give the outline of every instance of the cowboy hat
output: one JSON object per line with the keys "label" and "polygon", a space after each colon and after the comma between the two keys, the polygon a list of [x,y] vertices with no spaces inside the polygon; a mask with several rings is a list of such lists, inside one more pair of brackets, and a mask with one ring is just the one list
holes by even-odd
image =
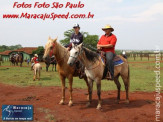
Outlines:
{"label": "cowboy hat", "polygon": [[36,54],[33,55],[36,57],[38,57],[38,55]]}
{"label": "cowboy hat", "polygon": [[101,29],[104,30],[111,29],[112,33],[114,30],[111,26],[112,25],[107,25]]}

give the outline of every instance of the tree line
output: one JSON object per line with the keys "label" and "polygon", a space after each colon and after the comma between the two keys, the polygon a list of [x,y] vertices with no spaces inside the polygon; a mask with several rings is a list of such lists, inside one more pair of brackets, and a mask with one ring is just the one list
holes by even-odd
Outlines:
{"label": "tree line", "polygon": [[23,47],[19,44],[17,45],[8,46],[4,45],[0,45],[0,52],[2,52],[8,50],[15,50]]}
{"label": "tree line", "polygon": [[[89,50],[95,51],[97,50],[96,46],[99,39],[99,36],[97,35],[92,35],[87,32],[81,32],[83,35],[83,43],[85,47],[91,49]],[[70,42],[70,39],[73,32],[74,32],[73,29],[71,29],[64,32],[64,39],[60,40],[60,43],[64,46]],[[6,46],[4,45],[0,46],[0,52],[2,52],[8,50],[15,50],[23,47],[19,44],[18,45],[10,46]],[[32,54],[36,54],[34,53],[42,55],[44,52],[44,48],[43,46],[39,46],[37,50],[33,51]],[[122,52],[120,50],[116,50],[116,53],[119,54]]]}

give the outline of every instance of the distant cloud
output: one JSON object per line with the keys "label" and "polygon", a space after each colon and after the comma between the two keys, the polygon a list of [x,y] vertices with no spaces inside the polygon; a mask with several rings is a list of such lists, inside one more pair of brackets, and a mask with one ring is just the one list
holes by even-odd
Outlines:
{"label": "distant cloud", "polygon": [[96,21],[106,20],[104,21],[114,21],[122,23],[123,22],[147,22],[156,20],[161,16],[159,15],[163,15],[163,3],[157,3],[153,5],[149,8],[148,9],[141,12],[127,17],[119,16],[120,15],[108,17],[98,19],[97,17]]}
{"label": "distant cloud", "polygon": [[163,15],[163,3],[157,3],[155,4],[149,8],[149,9],[142,12],[138,14],[136,14],[133,16],[141,21],[140,17],[141,19],[142,17],[142,21],[151,20],[158,19],[154,16],[159,15]]}

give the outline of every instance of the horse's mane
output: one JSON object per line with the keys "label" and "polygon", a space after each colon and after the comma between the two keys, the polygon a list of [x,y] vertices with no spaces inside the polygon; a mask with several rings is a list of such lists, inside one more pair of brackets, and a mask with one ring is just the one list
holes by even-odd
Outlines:
{"label": "horse's mane", "polygon": [[[63,58],[63,57],[68,60],[68,57],[66,56],[67,54],[64,53],[69,53],[69,51],[63,46],[60,43],[56,42],[56,44],[58,49],[57,49],[57,54],[59,56],[59,58]],[[64,56],[65,56],[65,57]]]}
{"label": "horse's mane", "polygon": [[95,62],[97,59],[98,61],[99,55],[95,52],[90,50],[84,47],[83,46],[83,50],[87,59],[90,61]]}

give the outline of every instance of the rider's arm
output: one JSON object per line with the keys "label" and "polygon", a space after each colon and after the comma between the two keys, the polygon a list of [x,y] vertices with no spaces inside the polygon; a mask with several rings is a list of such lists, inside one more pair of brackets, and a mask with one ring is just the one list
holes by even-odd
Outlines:
{"label": "rider's arm", "polygon": [[115,46],[117,39],[116,37],[113,37],[110,42],[110,44],[104,45],[100,45],[100,43],[97,44],[97,47],[102,48],[111,48]]}
{"label": "rider's arm", "polygon": [[104,48],[112,48],[114,46],[111,44],[103,45],[97,44],[97,47]]}

